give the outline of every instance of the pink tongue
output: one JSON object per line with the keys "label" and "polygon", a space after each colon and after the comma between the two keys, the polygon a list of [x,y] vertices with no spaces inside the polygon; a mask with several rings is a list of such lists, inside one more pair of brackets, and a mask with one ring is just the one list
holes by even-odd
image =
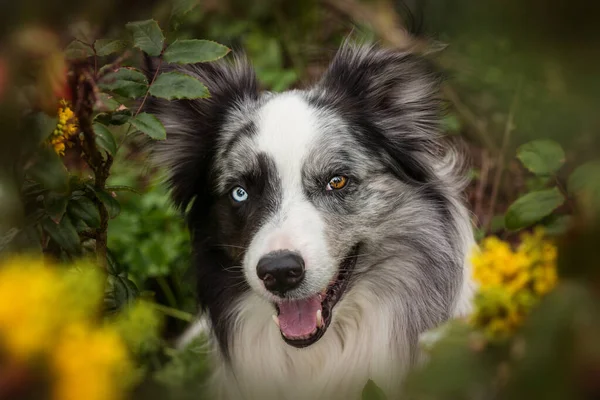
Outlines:
{"label": "pink tongue", "polygon": [[286,301],[278,304],[280,312],[278,317],[281,331],[286,337],[292,339],[310,335],[317,329],[316,312],[321,309],[321,304],[318,294],[310,298],[300,300]]}

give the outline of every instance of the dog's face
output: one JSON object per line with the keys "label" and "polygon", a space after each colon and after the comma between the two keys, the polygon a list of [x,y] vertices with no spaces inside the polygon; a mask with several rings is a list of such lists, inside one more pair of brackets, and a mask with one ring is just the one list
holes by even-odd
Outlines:
{"label": "dog's face", "polygon": [[[297,347],[309,346],[323,336],[332,321],[335,306],[360,275],[378,274],[366,263],[356,263],[361,256],[374,251],[383,259],[391,254],[381,239],[410,234],[417,238],[445,219],[444,196],[440,191],[431,161],[438,150],[436,132],[438,113],[436,80],[427,65],[417,58],[369,48],[358,49],[347,47],[340,51],[322,80],[310,90],[271,94],[259,94],[254,74],[243,62],[208,64],[179,69],[206,82],[213,97],[207,100],[169,102],[153,101],[149,107],[164,122],[169,134],[157,154],[169,168],[174,201],[184,209],[193,201],[189,217],[200,274],[200,297],[218,326],[219,316],[240,293],[250,289],[273,304],[274,319],[287,343]],[[372,264],[382,259],[369,257]]]}

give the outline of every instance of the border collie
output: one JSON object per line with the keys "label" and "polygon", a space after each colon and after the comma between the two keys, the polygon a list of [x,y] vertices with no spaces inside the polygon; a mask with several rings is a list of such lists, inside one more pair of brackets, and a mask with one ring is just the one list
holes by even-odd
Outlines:
{"label": "border collie", "polygon": [[167,167],[173,200],[186,214],[193,241],[194,264],[197,272],[199,303],[207,313],[214,342],[214,374],[211,386],[217,399],[356,399],[369,378],[392,396],[399,395],[403,375],[421,359],[418,346],[419,334],[453,317],[467,314],[473,289],[466,255],[474,243],[469,214],[461,199],[463,184],[458,168],[460,159],[440,138],[441,101],[439,91],[440,78],[428,62],[418,56],[367,46],[344,44],[320,80],[312,88],[276,93],[261,92],[254,71],[243,58],[188,66],[162,65],[163,69],[189,74],[206,84],[211,94],[209,99],[168,101],[152,98],[147,107],[164,123],[169,136],[156,150],[157,161]]}

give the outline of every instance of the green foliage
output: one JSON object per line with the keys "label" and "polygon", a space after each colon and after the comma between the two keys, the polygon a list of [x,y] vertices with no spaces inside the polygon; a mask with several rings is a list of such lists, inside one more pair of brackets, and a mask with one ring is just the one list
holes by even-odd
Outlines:
{"label": "green foliage", "polygon": [[154,83],[151,86],[149,91],[152,95],[170,100],[177,99],[191,99],[204,98],[209,96],[207,88],[197,79],[189,75],[179,72],[167,72],[158,76]]}
{"label": "green foliage", "polygon": [[180,215],[171,204],[166,189],[156,184],[149,187],[143,196],[133,194],[123,198],[121,202],[123,209],[120,217],[111,222],[109,229],[109,246],[121,263],[129,266],[130,273],[134,276],[136,281],[141,282],[152,277],[166,276],[175,271],[181,273],[186,270],[189,264],[190,245],[189,236]]}
{"label": "green foliage", "polygon": [[121,68],[113,73],[107,75],[98,85],[100,89],[107,90],[124,97],[131,98],[138,98],[144,95],[148,89],[148,81],[145,75],[133,68]]}
{"label": "green foliage", "polygon": [[154,115],[144,112],[139,114],[133,118],[129,121],[133,126],[153,139],[158,140],[162,140],[166,139],[167,134],[165,128],[159,120]]}
{"label": "green foliage", "polygon": [[107,56],[116,53],[120,53],[126,49],[128,45],[125,41],[121,40],[105,39],[97,39],[94,43],[94,49],[97,56]]}
{"label": "green foliage", "polygon": [[163,49],[164,39],[165,39],[162,31],[158,24],[155,20],[145,20],[147,21],[131,22],[126,25],[127,29],[133,34],[133,45],[151,56],[159,56]]}
{"label": "green foliage", "polygon": [[549,175],[553,174],[559,170],[565,161],[565,155],[561,146],[553,140],[536,140],[535,141],[529,142],[519,147],[517,151],[517,156],[524,166],[536,175]]}
{"label": "green foliage", "polygon": [[597,211],[600,211],[600,161],[590,161],[590,162],[583,164],[573,171],[568,180],[568,191],[570,195],[583,200],[591,208]]}
{"label": "green foliage", "polygon": [[215,42],[206,40],[175,40],[166,50],[164,54],[165,61],[172,63],[186,64],[195,63],[214,61],[223,57],[230,51],[228,48]]}
{"label": "green foliage", "polygon": [[100,123],[94,123],[93,127],[95,134],[96,144],[100,147],[108,152],[112,156],[116,155],[117,149],[117,144],[113,135],[109,129],[104,125]]}
{"label": "green foliage", "polygon": [[101,221],[100,215],[98,209],[96,205],[93,201],[86,197],[80,196],[82,197],[72,198],[69,202],[68,211],[70,215],[73,219],[78,219],[82,221],[91,228],[99,228]]}
{"label": "green foliage", "polygon": [[505,217],[505,227],[511,230],[516,230],[530,226],[547,216],[564,203],[564,197],[557,187],[550,189],[531,192],[521,197],[512,204],[507,211]]}

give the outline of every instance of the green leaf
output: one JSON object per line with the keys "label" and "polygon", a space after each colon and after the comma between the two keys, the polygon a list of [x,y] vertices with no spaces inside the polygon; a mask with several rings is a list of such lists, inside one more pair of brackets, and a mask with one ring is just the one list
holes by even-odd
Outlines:
{"label": "green leaf", "polygon": [[100,81],[98,86],[104,90],[109,90],[119,95],[130,98],[137,98],[143,96],[148,89],[148,82],[146,76],[139,71],[133,68],[121,68],[117,71],[107,75]]}
{"label": "green leaf", "polygon": [[96,195],[99,200],[104,204],[107,209],[110,218],[114,218],[119,215],[121,209],[120,204],[115,198],[105,191],[96,191]]}
{"label": "green leaf", "polygon": [[75,40],[70,43],[65,50],[65,55],[68,60],[72,60],[85,59],[93,56],[94,54],[92,48],[88,45],[83,43],[78,40]]}
{"label": "green leaf", "polygon": [[66,210],[69,199],[68,196],[51,191],[44,195],[44,208],[47,214],[57,225],[61,220]]}
{"label": "green leaf", "polygon": [[132,187],[123,185],[114,185],[110,186],[107,186],[105,189],[110,192],[111,191],[116,191],[114,192],[121,191],[125,191],[137,194],[141,194],[138,190]]}
{"label": "green leaf", "polygon": [[173,0],[173,4],[171,14],[170,16],[179,18],[183,16],[189,12],[197,6],[200,0]]}
{"label": "green leaf", "polygon": [[524,144],[517,149],[517,156],[526,168],[537,175],[550,175],[558,171],[565,161],[565,154],[561,146],[553,140],[535,140]]}
{"label": "green leaf", "polygon": [[552,213],[553,211],[564,203],[565,199],[557,187],[545,190],[531,192],[517,199],[508,209],[505,216],[505,225],[508,230],[518,230],[534,224]]}
{"label": "green leaf", "polygon": [[117,151],[117,144],[111,131],[104,125],[100,123],[93,124],[93,129],[95,133],[95,140],[97,145],[108,152],[110,155],[114,156]]}
{"label": "green leaf", "polygon": [[567,185],[568,193],[573,196],[577,197],[583,201],[584,205],[588,205],[596,209],[600,209],[600,160],[595,160],[584,164],[575,169],[568,179]]}
{"label": "green leaf", "polygon": [[364,400],[386,400],[387,397],[381,388],[378,387],[373,380],[369,379],[363,389],[361,398]]}
{"label": "green leaf", "polygon": [[68,253],[72,255],[76,255],[79,254],[81,249],[79,236],[68,215],[65,215],[58,224],[52,221],[50,217],[45,218],[41,223],[42,227],[55,242]]}
{"label": "green leaf", "polygon": [[96,106],[96,111],[111,111],[109,112],[115,111],[122,105],[111,96],[105,93],[98,93],[98,100]]}
{"label": "green leaf", "polygon": [[120,263],[119,263],[111,250],[107,248],[107,272],[112,275],[118,276],[127,277],[127,271],[125,267]]}
{"label": "green leaf", "polygon": [[155,20],[147,20],[145,21],[133,22],[126,24],[126,28],[133,34],[134,46],[137,47],[146,53],[152,56],[159,56],[162,52],[164,40],[164,36],[158,24]]}
{"label": "green leaf", "polygon": [[151,114],[147,113],[141,113],[134,118],[129,121],[133,126],[153,139],[158,140],[162,140],[166,139],[166,132],[165,128],[158,118]]}
{"label": "green leaf", "polygon": [[108,275],[106,284],[105,295],[105,305],[106,311],[111,312],[117,311],[123,307],[132,304],[135,300],[139,292],[134,282],[125,277],[114,275]]}
{"label": "green leaf", "polygon": [[576,195],[578,192],[592,190],[600,190],[600,160],[596,160],[584,164],[575,169],[571,175],[569,176],[567,185],[569,194]]}
{"label": "green leaf", "polygon": [[29,175],[47,189],[55,190],[59,192],[66,192],[68,188],[68,180],[69,178],[67,170],[59,156],[54,151],[50,146],[45,146],[34,156],[33,165],[26,171]]}
{"label": "green leaf", "polygon": [[228,54],[230,49],[218,43],[207,40],[195,40],[177,40],[170,45],[166,50],[164,54],[165,61],[172,63],[187,64],[213,61],[221,58]]}
{"label": "green leaf", "polygon": [[73,218],[83,220],[90,228],[99,228],[101,223],[99,211],[96,205],[91,199],[82,196],[76,199],[72,199],[69,203],[68,208],[69,213]]}
{"label": "green leaf", "polygon": [[209,96],[209,92],[205,85],[201,83],[198,79],[186,74],[178,72],[169,72],[159,75],[155,81],[150,87],[149,91],[152,95],[169,100],[176,99],[190,99],[205,98]]}
{"label": "green leaf", "polygon": [[114,53],[118,53],[123,51],[127,46],[127,42],[121,40],[103,39],[99,39],[94,42],[94,47],[98,56],[106,56]]}
{"label": "green leaf", "polygon": [[556,236],[561,235],[567,232],[572,222],[572,216],[568,215],[561,215],[557,216],[551,215],[547,219],[544,224],[544,232],[548,235],[552,236]]}

